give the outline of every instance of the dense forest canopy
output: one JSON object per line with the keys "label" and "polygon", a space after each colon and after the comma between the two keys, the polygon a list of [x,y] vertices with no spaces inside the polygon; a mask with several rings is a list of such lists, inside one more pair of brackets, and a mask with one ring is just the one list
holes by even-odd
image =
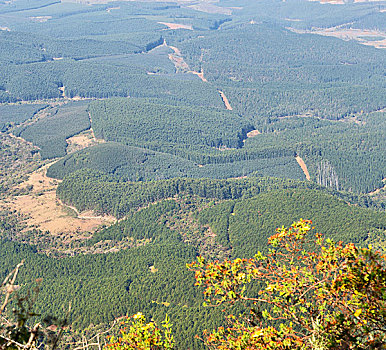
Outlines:
{"label": "dense forest canopy", "polygon": [[[39,278],[44,278],[35,310],[43,315],[58,315],[63,305],[73,301],[68,335],[71,340],[94,329],[102,330],[121,315],[143,312],[160,323],[168,313],[174,326],[177,349],[204,349],[204,345],[193,336],[223,324],[222,312],[202,306],[203,299],[185,265],[201,255],[208,259],[251,258],[258,250],[267,251],[267,240],[277,226],[288,225],[301,218],[313,220],[317,230],[338,241],[385,249],[386,233],[386,109],[386,9],[384,1],[346,2],[339,4],[300,0],[151,1],[118,1],[0,0],[0,254],[2,266],[0,277],[6,276],[23,258],[26,262],[18,277],[26,290]],[[260,285],[252,284],[249,292],[257,295]]]}

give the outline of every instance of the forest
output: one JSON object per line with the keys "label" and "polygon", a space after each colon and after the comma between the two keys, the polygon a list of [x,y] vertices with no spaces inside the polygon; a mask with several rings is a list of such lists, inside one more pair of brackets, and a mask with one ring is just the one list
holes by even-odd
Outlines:
{"label": "forest", "polygon": [[[385,29],[386,6],[381,2],[352,2],[334,4],[303,0],[221,0],[217,2],[193,1],[114,1],[0,0],[0,255],[2,280],[24,259],[18,278],[21,296],[40,285],[31,323],[63,316],[63,309],[72,304],[60,349],[77,347],[64,342],[76,342],[104,331],[122,317],[142,313],[159,324],[169,315],[177,349],[204,349],[206,344],[195,336],[226,325],[222,309],[204,306],[203,290],[196,287],[194,273],[185,266],[200,258],[212,264],[229,261],[249,261],[259,252],[269,254],[269,237],[300,219],[313,220],[313,226],[328,239],[384,252],[386,248],[386,128]],[[240,305],[224,306],[225,313],[250,317]],[[261,282],[250,283],[246,290],[253,297],[263,290]],[[72,229],[60,228],[63,221]],[[0,348],[3,331],[0,325]]]}
{"label": "forest", "polygon": [[[62,306],[73,300],[71,323],[75,329],[85,328],[91,323],[105,323],[113,320],[116,315],[134,313],[140,310],[160,321],[166,312],[173,319],[174,329],[179,347],[189,346],[195,334],[200,334],[204,328],[218,326],[222,319],[222,313],[203,307],[200,293],[193,285],[193,276],[185,269],[185,264],[192,261],[198,252],[202,255],[212,255],[216,246],[217,256],[245,257],[266,248],[267,238],[275,229],[279,212],[283,225],[290,222],[293,218],[315,216],[315,226],[330,237],[348,242],[353,240],[362,244],[384,244],[386,221],[385,213],[379,213],[353,206],[326,193],[297,187],[264,192],[264,187],[262,193],[245,199],[223,200],[214,204],[213,199],[202,201],[194,195],[163,201],[132,213],[127,218],[112,226],[101,230],[86,244],[98,247],[122,247],[120,252],[105,254],[81,255],[76,257],[57,259],[39,254],[30,247],[15,242],[3,241],[0,250],[5,272],[12,268],[19,258],[26,259],[28,269],[23,270],[22,279],[31,283],[36,276],[43,279],[37,309],[55,315]],[[201,241],[196,238],[206,231],[209,225],[216,234],[216,242]],[[190,216],[199,226],[188,225],[185,232],[182,228]],[[343,229],[338,233],[334,230],[337,224]],[[273,183],[271,187],[281,188]],[[232,198],[238,198],[236,193]]]}

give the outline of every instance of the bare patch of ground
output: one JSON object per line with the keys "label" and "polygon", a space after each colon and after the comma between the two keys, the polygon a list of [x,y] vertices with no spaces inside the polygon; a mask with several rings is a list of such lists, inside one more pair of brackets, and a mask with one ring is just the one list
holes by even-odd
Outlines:
{"label": "bare patch of ground", "polygon": [[194,74],[198,76],[203,82],[208,82],[208,80],[204,77],[204,73],[202,69],[200,72],[190,70],[189,66],[185,61],[179,49],[173,46],[167,46],[170,48],[174,51],[174,54],[169,54],[169,58],[173,63],[176,69],[176,72],[181,72]]}
{"label": "bare patch of ground", "polygon": [[208,82],[208,81],[204,76],[204,75],[203,71],[199,72],[195,71],[188,71],[188,73],[191,73],[196,75],[204,82]]}
{"label": "bare patch of ground", "polygon": [[383,191],[386,191],[386,179],[385,177],[382,181],[384,184],[385,185],[381,188],[375,190],[375,191],[368,193],[368,195],[373,196],[377,195],[378,194]]}
{"label": "bare patch of ground", "polygon": [[225,106],[227,110],[233,110],[233,109],[230,104],[228,99],[224,93],[223,91],[219,91],[220,94]]}
{"label": "bare patch of ground", "polygon": [[254,130],[253,130],[247,133],[247,137],[250,138],[254,137],[262,133],[258,130],[256,129]]}
{"label": "bare patch of ground", "polygon": [[178,29],[182,29],[193,30],[193,29],[192,25],[187,25],[175,23],[161,22],[157,22],[160,24],[162,24],[166,26],[170,29],[174,30]]}
{"label": "bare patch of ground", "polygon": [[177,54],[169,54],[168,56],[169,58],[173,63],[175,67],[177,72],[181,71],[186,72],[189,70],[189,67],[182,57]]}
{"label": "bare patch of ground", "polygon": [[311,178],[306,165],[304,161],[300,156],[296,156],[296,160],[301,168],[305,175],[307,180],[310,181]]}
{"label": "bare patch of ground", "polygon": [[59,181],[46,176],[47,169],[52,163],[43,167],[32,173],[27,180],[18,186],[20,188],[32,188],[27,195],[23,195],[15,197],[9,202],[9,206],[22,214],[26,217],[26,222],[29,227],[35,227],[43,231],[50,231],[50,234],[55,235],[67,232],[89,232],[94,230],[100,225],[114,222],[116,218],[110,217],[101,217],[87,213],[84,217],[80,216],[70,215],[72,211],[69,211],[67,206],[60,203],[56,197],[56,191]]}
{"label": "bare patch of ground", "polygon": [[[381,31],[373,30],[367,30],[347,28],[343,28],[343,26],[336,26],[338,27],[324,28],[315,28],[311,30],[299,30],[292,28],[286,28],[292,31],[300,34],[305,33],[318,34],[318,35],[335,37],[346,41],[355,40],[364,45],[372,46],[378,48],[386,48],[386,33]],[[350,64],[350,62],[341,62],[345,64]]]}
{"label": "bare patch of ground", "polygon": [[92,129],[90,129],[86,131],[67,139],[66,141],[68,145],[66,150],[67,154],[69,154],[97,144],[105,142],[104,140],[97,140]]}

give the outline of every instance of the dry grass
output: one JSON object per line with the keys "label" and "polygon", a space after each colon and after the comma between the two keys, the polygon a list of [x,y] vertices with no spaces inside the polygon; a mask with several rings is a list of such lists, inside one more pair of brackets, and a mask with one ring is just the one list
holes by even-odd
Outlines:
{"label": "dry grass", "polygon": [[157,23],[162,24],[166,26],[170,29],[174,30],[178,29],[182,29],[193,30],[193,29],[192,25],[188,25],[173,23],[163,22],[159,22]]}
{"label": "dry grass", "polygon": [[311,178],[306,165],[304,161],[300,156],[296,156],[296,160],[301,168],[305,175],[307,180],[310,181]]}
{"label": "dry grass", "polygon": [[[386,48],[386,33],[381,31],[371,30],[367,30],[347,28],[342,28],[342,25],[337,27],[325,28],[316,28],[310,31],[297,30],[292,28],[286,28],[292,31],[300,34],[305,33],[318,34],[318,35],[335,37],[347,41],[351,40],[355,40],[364,45],[371,46],[378,48]],[[383,36],[383,39],[377,40],[371,40],[371,38],[378,38]]]}
{"label": "dry grass", "polygon": [[66,141],[68,145],[66,150],[67,154],[69,154],[86,148],[101,143],[106,142],[103,140],[98,140],[96,139],[92,129],[90,129],[86,131],[67,139]]}
{"label": "dry grass", "polygon": [[9,204],[11,208],[16,210],[27,217],[26,222],[28,226],[33,226],[45,231],[49,231],[54,235],[65,232],[87,232],[95,230],[100,225],[114,222],[116,218],[96,216],[92,213],[87,213],[87,215],[71,216],[67,206],[63,205],[56,197],[56,191],[59,181],[46,177],[46,171],[50,163],[31,174],[28,180],[17,187],[22,188],[30,185],[34,186],[29,194],[15,197]]}
{"label": "dry grass", "polygon": [[247,137],[250,138],[254,137],[262,133],[258,130],[256,129],[254,130],[253,130],[247,133]]}

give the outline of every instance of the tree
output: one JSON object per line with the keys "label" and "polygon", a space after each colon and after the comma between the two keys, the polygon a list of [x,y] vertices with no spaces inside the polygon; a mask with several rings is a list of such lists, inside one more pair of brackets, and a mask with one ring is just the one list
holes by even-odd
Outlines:
{"label": "tree", "polygon": [[138,313],[130,317],[126,317],[122,324],[123,327],[120,330],[120,336],[116,337],[112,336],[108,344],[103,348],[106,350],[162,350],[160,349],[169,350],[174,349],[174,338],[171,332],[171,326],[167,315],[160,328],[154,320],[146,324],[146,318],[142,313]]}
{"label": "tree", "polygon": [[[208,262],[200,256],[196,262],[189,264],[188,268],[195,272],[196,285],[205,287],[204,293],[210,305],[244,303],[250,310],[250,315],[247,319],[231,315],[227,317],[229,326],[219,328],[211,333],[204,333],[204,342],[211,349],[227,350],[248,349],[385,349],[386,337],[386,257],[371,247],[359,248],[352,244],[336,243],[322,237],[320,233],[313,234],[312,222],[302,219],[288,228],[279,228],[276,234],[269,238],[269,254],[257,253],[253,258]],[[258,295],[248,297],[247,286],[252,283],[258,283],[260,287]]]}

